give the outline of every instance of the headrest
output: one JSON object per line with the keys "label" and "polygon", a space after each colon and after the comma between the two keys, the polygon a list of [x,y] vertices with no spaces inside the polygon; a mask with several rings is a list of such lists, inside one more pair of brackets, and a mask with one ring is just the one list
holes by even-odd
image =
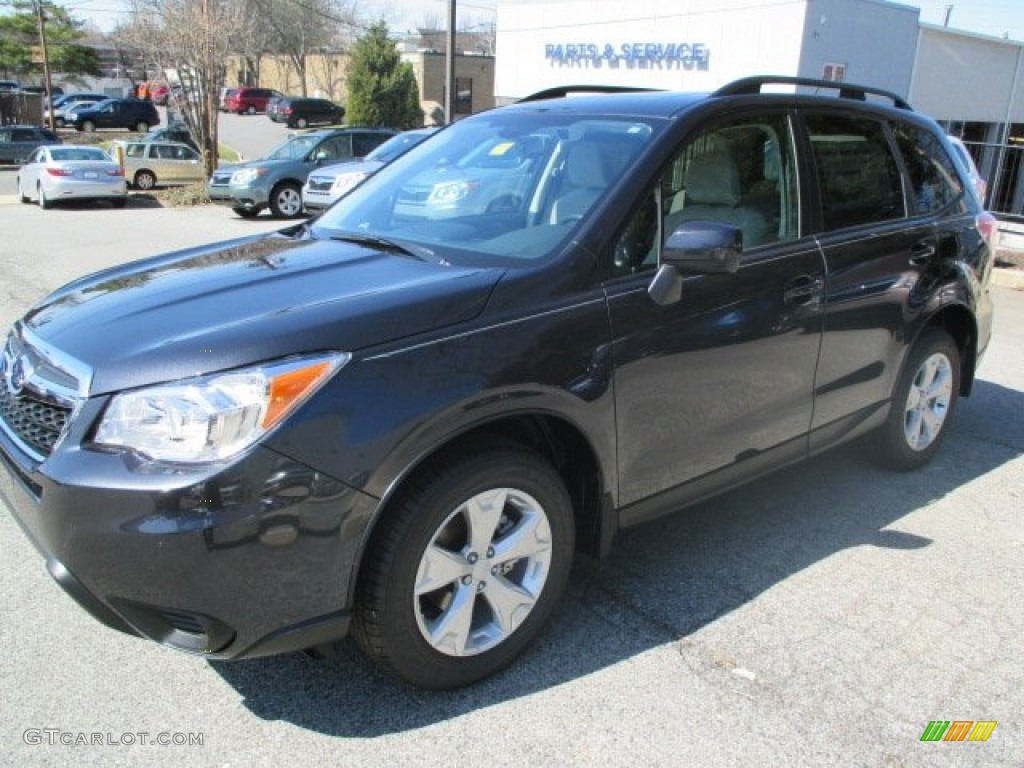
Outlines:
{"label": "headrest", "polygon": [[741,200],[739,174],[736,164],[728,153],[719,149],[694,157],[687,168],[685,182],[687,204],[697,204],[731,206],[737,206]]}

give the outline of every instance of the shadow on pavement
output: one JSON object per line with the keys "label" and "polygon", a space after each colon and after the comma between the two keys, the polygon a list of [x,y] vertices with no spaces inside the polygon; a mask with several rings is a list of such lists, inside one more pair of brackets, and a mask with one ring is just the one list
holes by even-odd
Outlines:
{"label": "shadow on pavement", "polygon": [[899,519],[1024,454],[1024,393],[979,380],[972,398],[961,401],[952,432],[932,463],[915,473],[892,473],[870,463],[866,443],[845,447],[677,514],[620,534],[607,561],[578,558],[568,593],[551,626],[525,655],[500,674],[473,687],[449,693],[419,691],[378,671],[349,640],[340,644],[337,657],[322,662],[300,654],[237,662],[211,662],[211,667],[244,697],[244,705],[262,719],[286,721],[315,732],[344,737],[369,737],[412,730],[568,682],[687,636],[799,572],[846,549],[868,545],[894,550],[913,550],[928,547],[932,540],[887,528]]}

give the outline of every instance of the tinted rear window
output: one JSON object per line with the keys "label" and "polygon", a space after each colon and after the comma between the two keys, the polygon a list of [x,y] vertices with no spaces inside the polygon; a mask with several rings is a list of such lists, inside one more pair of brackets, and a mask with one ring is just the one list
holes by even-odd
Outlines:
{"label": "tinted rear window", "polygon": [[809,115],[807,121],[817,172],[822,216],[826,231],[902,218],[906,215],[901,177],[898,164],[890,149],[883,125],[873,120],[833,115]]}

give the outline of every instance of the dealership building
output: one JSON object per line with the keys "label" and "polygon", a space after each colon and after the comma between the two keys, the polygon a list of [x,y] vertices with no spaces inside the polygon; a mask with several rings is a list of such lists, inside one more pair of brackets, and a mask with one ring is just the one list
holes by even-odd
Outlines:
{"label": "dealership building", "polygon": [[496,104],[508,103],[541,89],[562,85],[611,85],[708,92],[733,80],[756,74],[772,74],[865,84],[895,92],[964,140],[989,183],[988,207],[999,212],[1021,214],[1024,204],[1024,43],[920,23],[920,9],[881,0],[498,0],[495,91]]}

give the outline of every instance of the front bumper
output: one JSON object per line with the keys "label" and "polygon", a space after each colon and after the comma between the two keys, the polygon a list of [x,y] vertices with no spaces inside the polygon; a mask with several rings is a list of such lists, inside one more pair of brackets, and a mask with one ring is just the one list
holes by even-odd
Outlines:
{"label": "front bumper", "polygon": [[[189,652],[224,658],[259,656],[305,648],[344,636],[348,629],[351,593],[360,543],[376,503],[372,498],[269,449],[258,447],[231,465],[196,470],[146,465],[128,454],[102,453],[77,446],[75,423],[51,457],[37,465],[0,429],[0,460],[11,482],[2,481],[11,512],[43,555],[50,574],[83,608],[105,624]],[[98,414],[100,406],[89,400],[78,417]]]}
{"label": "front bumper", "polygon": [[213,203],[234,208],[257,209],[265,208],[269,202],[269,189],[257,186],[246,186],[216,185],[207,183],[207,193]]}

